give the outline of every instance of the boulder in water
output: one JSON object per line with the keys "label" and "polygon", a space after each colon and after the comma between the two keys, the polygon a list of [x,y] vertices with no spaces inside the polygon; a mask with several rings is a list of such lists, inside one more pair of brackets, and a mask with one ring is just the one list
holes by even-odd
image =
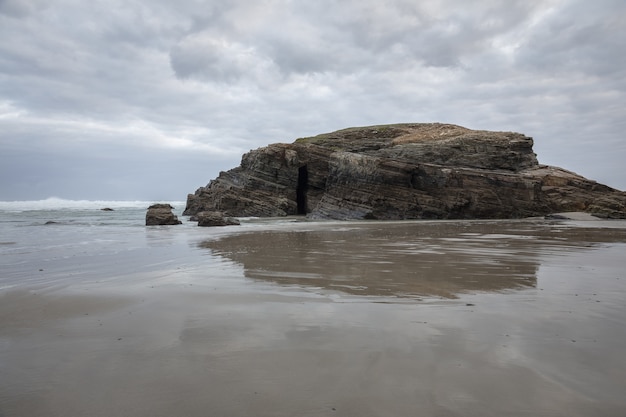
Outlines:
{"label": "boulder in water", "polygon": [[152,204],[148,209],[146,215],[146,226],[161,225],[177,225],[182,223],[172,211],[173,207],[169,204]]}

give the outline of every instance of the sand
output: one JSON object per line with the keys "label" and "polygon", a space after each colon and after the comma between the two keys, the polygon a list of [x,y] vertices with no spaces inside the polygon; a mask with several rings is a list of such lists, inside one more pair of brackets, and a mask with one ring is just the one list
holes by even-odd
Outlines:
{"label": "sand", "polygon": [[[626,366],[622,357],[626,347],[626,279],[624,272],[625,229],[613,223],[606,227],[515,222],[421,223],[399,222],[336,225],[302,224],[237,233],[202,242],[192,250],[205,255],[201,263],[171,263],[156,274],[144,271],[124,274],[113,265],[102,271],[102,280],[60,286],[11,289],[0,292],[0,416],[410,416],[614,416],[626,414]],[[124,279],[107,280],[113,274]]]}

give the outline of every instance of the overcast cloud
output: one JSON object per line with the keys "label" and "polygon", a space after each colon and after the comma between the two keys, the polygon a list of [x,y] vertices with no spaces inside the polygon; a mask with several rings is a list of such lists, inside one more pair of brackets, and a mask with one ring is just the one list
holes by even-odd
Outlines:
{"label": "overcast cloud", "polygon": [[40,199],[52,196],[76,199],[181,199],[223,171],[237,166],[243,153],[261,146],[353,126],[406,122],[447,122],[477,129],[517,131],[533,137],[540,162],[560,166],[617,188],[626,189],[626,7],[624,0],[472,0],[349,0],[339,1],[255,0],[207,1],[133,0],[0,0],[0,200]]}

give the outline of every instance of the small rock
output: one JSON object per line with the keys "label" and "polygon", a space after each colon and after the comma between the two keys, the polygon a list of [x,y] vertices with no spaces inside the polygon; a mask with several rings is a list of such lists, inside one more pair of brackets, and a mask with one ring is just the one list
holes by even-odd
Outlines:
{"label": "small rock", "polygon": [[240,225],[240,221],[235,218],[225,216],[224,213],[217,211],[205,211],[198,213],[195,217],[198,222],[198,226],[207,227],[221,226],[236,225]]}

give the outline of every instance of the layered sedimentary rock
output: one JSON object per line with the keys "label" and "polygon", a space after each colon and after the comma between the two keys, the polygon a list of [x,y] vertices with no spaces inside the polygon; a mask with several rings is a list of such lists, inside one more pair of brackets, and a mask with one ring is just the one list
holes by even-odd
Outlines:
{"label": "layered sedimentary rock", "polygon": [[557,212],[583,211],[605,218],[626,218],[626,193],[598,183],[561,168],[539,164],[533,149],[533,138],[511,132],[476,131],[450,124],[429,123],[425,124],[407,124],[353,128],[297,140],[290,144],[273,144],[245,154],[239,167],[220,173],[217,178],[188,196],[185,216],[205,211],[220,211],[229,216],[280,216],[305,214],[312,218],[339,219],[435,219],[518,218],[544,215]]}

